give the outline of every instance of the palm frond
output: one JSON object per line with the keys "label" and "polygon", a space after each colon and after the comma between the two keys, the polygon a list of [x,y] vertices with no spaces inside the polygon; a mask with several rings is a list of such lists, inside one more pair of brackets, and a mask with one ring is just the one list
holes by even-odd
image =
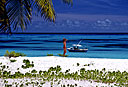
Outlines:
{"label": "palm frond", "polygon": [[9,20],[6,9],[6,0],[1,0],[0,3],[0,32],[4,32],[11,33],[10,23]]}
{"label": "palm frond", "polygon": [[[47,19],[54,22],[56,17],[55,16],[55,9],[54,11],[52,0],[35,0],[36,8],[39,8],[37,9],[41,12],[41,16],[45,17],[44,18],[44,19],[48,20]],[[64,3],[73,5],[73,4],[72,0],[62,0]]]}
{"label": "palm frond", "polygon": [[73,0],[62,0],[63,2],[69,4],[70,6],[70,3],[72,7],[73,3]]}
{"label": "palm frond", "polygon": [[[55,16],[55,9],[54,11],[52,0],[0,0],[0,32],[11,32],[10,24],[11,25],[13,25],[13,30],[18,30],[18,29],[20,26],[23,31],[31,21],[32,13],[32,9],[34,9],[35,11],[35,7],[37,8],[41,14],[42,17],[43,15],[44,19],[49,20],[54,22],[56,17]],[[72,0],[61,0],[65,3],[73,5],[72,4]],[[32,6],[36,6],[34,7]]]}
{"label": "palm frond", "polygon": [[42,17],[43,15],[44,19],[48,20],[47,19],[54,22],[55,20],[55,12],[53,6],[52,0],[35,0],[35,4],[36,6],[39,10],[41,14]]}
{"label": "palm frond", "polygon": [[15,30],[18,29],[19,25],[23,31],[27,26],[27,23],[28,25],[31,21],[32,12],[31,7],[31,2],[32,4],[31,0],[9,0],[7,3],[7,7],[8,11],[6,12],[8,12],[8,16],[10,21],[10,25],[11,23],[13,25],[13,29]]}

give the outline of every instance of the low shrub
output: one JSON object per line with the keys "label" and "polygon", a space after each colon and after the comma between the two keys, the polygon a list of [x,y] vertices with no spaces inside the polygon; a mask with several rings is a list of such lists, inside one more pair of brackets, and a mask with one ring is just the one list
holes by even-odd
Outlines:
{"label": "low shrub", "polygon": [[32,67],[34,67],[34,63],[32,62],[31,64],[30,61],[28,59],[24,59],[23,62],[24,63],[26,64],[24,65],[22,65],[23,70],[24,69]]}
{"label": "low shrub", "polygon": [[65,55],[65,56],[62,54],[58,54],[59,56],[64,57],[68,57],[68,55]]}
{"label": "low shrub", "polygon": [[23,56],[27,56],[23,53],[17,53],[14,51],[9,52],[8,50],[7,50],[4,56],[7,57],[11,58],[12,57],[16,57]]}
{"label": "low shrub", "polygon": [[77,67],[78,66],[81,64],[77,63]]}
{"label": "low shrub", "polygon": [[53,54],[47,54],[47,56],[53,56]]}
{"label": "low shrub", "polygon": [[32,73],[37,73],[37,71],[35,69],[30,72]]}
{"label": "low shrub", "polygon": [[18,60],[10,60],[10,62],[16,62]]}
{"label": "low shrub", "polygon": [[[82,87],[75,83],[76,84],[63,84],[61,81],[65,79],[68,80],[85,81],[89,81],[91,84],[93,81],[99,83],[99,82],[102,83],[112,85],[110,84],[115,85],[110,87],[128,87],[128,72],[126,71],[120,72],[122,71],[106,71],[106,69],[104,68],[101,70],[96,70],[98,69],[92,70],[87,70],[84,68],[82,68],[75,72],[69,73],[70,70],[66,70],[65,72],[62,72],[62,68],[58,65],[55,67],[51,67],[47,70],[43,71],[40,70],[38,74],[37,72],[38,71],[34,69],[30,72],[27,72],[24,74],[19,71],[18,71],[13,74],[11,74],[11,71],[6,71],[6,68],[4,71],[4,67],[5,68],[7,67],[4,65],[2,65],[2,67],[0,65],[0,78],[4,80],[3,81],[6,86],[3,87],[25,87],[31,85],[33,85],[33,87],[37,86],[39,87],[43,86],[46,82],[50,82],[51,87],[53,87],[53,85],[57,84],[57,86],[56,87],[58,87],[58,85],[60,85],[62,86],[60,87],[78,87],[76,86]],[[17,85],[18,86],[14,86],[14,84],[11,84],[11,86],[7,79],[9,78],[12,79],[19,79],[17,78],[22,79],[29,78],[32,80],[28,82],[27,82],[28,80],[27,79],[25,84],[20,81],[20,83],[17,83],[16,81],[15,85]],[[24,60],[25,63],[29,61],[28,60],[26,61]],[[36,81],[34,80],[38,80],[38,82]],[[3,69],[1,68],[3,67]],[[96,87],[98,87],[97,85]],[[42,86],[39,86],[40,85]]]}

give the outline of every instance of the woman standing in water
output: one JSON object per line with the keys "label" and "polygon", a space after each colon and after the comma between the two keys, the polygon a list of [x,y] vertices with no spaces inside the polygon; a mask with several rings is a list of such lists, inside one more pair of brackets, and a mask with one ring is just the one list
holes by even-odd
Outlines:
{"label": "woman standing in water", "polygon": [[63,47],[64,51],[63,55],[64,57],[67,51],[65,50],[67,50],[66,45],[66,43],[67,39],[65,37],[63,40],[63,44],[64,46]]}

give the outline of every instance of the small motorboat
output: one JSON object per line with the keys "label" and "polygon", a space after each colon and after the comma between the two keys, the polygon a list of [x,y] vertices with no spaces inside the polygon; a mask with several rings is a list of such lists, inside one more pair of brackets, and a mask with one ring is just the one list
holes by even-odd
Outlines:
{"label": "small motorboat", "polygon": [[81,45],[80,44],[81,40],[78,44],[73,44],[73,46],[69,48],[66,49],[70,52],[87,52],[89,50]]}

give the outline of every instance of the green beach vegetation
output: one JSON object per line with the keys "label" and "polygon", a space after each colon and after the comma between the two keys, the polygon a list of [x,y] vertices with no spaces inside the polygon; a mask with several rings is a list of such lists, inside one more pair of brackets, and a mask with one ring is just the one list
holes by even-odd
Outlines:
{"label": "green beach vegetation", "polygon": [[[58,56],[64,57],[68,57],[68,55],[63,56],[63,54],[58,54]],[[52,54],[47,54],[47,56],[55,56]]]}
{"label": "green beach vegetation", "polygon": [[58,54],[59,56],[64,57],[68,57],[68,55],[65,55],[65,56],[62,54]]}
{"label": "green beach vegetation", "polygon": [[16,62],[18,60],[11,59],[10,62]]}
{"label": "green beach vegetation", "polygon": [[53,54],[47,54],[47,56],[53,56]]}
{"label": "green beach vegetation", "polygon": [[11,58],[12,57],[16,57],[23,56],[21,57],[26,56],[24,53],[17,53],[14,51],[9,52],[8,50],[7,50],[4,56],[7,57]]}
{"label": "green beach vegetation", "polygon": [[[76,87],[80,84],[63,84],[60,82],[65,79],[68,80],[85,81],[95,82],[100,83],[111,84],[109,85],[114,84],[114,86],[121,87],[127,87],[128,85],[128,72],[124,71],[123,72],[119,71],[106,71],[106,69],[104,68],[101,70],[96,70],[98,69],[92,70],[86,70],[86,68],[81,68],[80,70],[70,73],[70,69],[69,69],[64,72],[60,71],[62,70],[61,66],[57,65],[56,67],[51,67],[47,70],[38,70],[34,69],[30,71],[25,73],[21,73],[20,71],[16,71],[13,75],[7,66],[6,65],[2,65],[2,63],[0,63],[0,78],[3,79],[4,87],[10,87],[15,85],[22,87],[31,85],[41,87],[47,82],[50,82],[51,87],[53,87],[53,85],[58,84],[56,85],[61,85],[61,87]],[[25,82],[21,80],[18,84],[18,82],[14,82],[13,84],[8,83],[8,79],[24,79],[25,81]],[[27,68],[32,68],[26,66],[31,66],[31,64],[29,60],[25,60],[24,58],[23,63],[25,63],[25,69]],[[27,80],[30,79],[32,80]],[[26,77],[26,81],[25,79]],[[34,67],[34,64],[33,65]]]}
{"label": "green beach vegetation", "polygon": [[26,69],[32,67],[34,67],[34,64],[33,60],[31,64],[30,61],[28,59],[24,59],[23,62],[24,63],[26,64],[21,66],[23,67],[21,68]]}

